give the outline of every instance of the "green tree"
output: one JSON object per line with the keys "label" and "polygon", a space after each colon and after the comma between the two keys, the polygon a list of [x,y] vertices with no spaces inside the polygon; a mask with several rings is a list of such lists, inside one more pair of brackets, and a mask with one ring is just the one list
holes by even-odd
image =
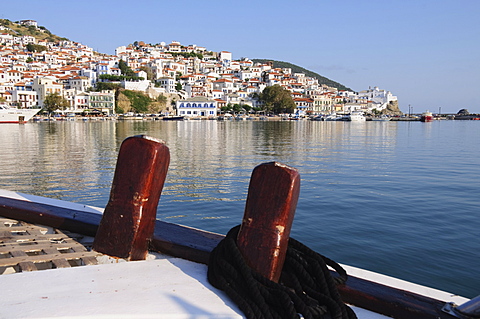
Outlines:
{"label": "green tree", "polygon": [[234,104],[232,107],[234,113],[240,113],[245,110],[244,109],[242,106],[243,105],[238,104]]}
{"label": "green tree", "polygon": [[120,69],[122,74],[126,76],[136,76],[135,72],[128,66],[126,62],[121,59],[118,64],[118,65]]}
{"label": "green tree", "polygon": [[47,112],[49,117],[54,111],[58,110],[62,110],[66,109],[69,105],[68,101],[62,96],[61,96],[57,93],[51,93],[53,94],[48,94],[45,98],[43,102],[43,110]]}
{"label": "green tree", "polygon": [[177,91],[181,91],[183,88],[180,82],[177,82],[175,88]]}
{"label": "green tree", "polygon": [[146,72],[147,74],[147,80],[152,80],[150,81],[154,80],[154,73],[151,67],[145,66],[141,66],[140,69],[141,70]]}
{"label": "green tree", "polygon": [[244,110],[248,113],[251,113],[249,112],[253,109],[252,108],[251,106],[247,104],[243,104],[242,106]]}
{"label": "green tree", "polygon": [[263,110],[259,107],[254,107],[251,109],[255,112],[259,112]]}
{"label": "green tree", "polygon": [[222,113],[227,113],[231,112],[233,108],[232,107],[230,103],[225,106],[222,106],[220,109]]}
{"label": "green tree", "polygon": [[102,80],[106,80],[114,82],[127,81],[131,81],[144,80],[144,78],[142,77],[134,76],[116,75],[104,74],[100,74],[98,78]]}
{"label": "green tree", "polygon": [[267,112],[280,113],[293,113],[296,106],[293,100],[289,91],[281,86],[277,84],[266,87],[263,91],[259,96],[259,100],[264,103],[265,109]]}
{"label": "green tree", "polygon": [[98,92],[105,90],[114,90],[119,91],[117,90],[121,87],[120,86],[118,83],[102,82],[97,82],[95,85],[97,93]]}
{"label": "green tree", "polygon": [[46,46],[34,44],[33,43],[29,43],[28,45],[27,43],[26,49],[30,52],[40,52],[47,51],[48,49]]}

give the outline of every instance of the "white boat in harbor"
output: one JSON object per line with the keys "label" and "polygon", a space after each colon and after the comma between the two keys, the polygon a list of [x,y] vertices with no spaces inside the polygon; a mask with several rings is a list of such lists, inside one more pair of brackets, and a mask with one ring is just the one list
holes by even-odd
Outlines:
{"label": "white boat in harbor", "polygon": [[23,123],[27,122],[42,109],[23,109],[13,108],[4,103],[0,104],[0,123]]}
{"label": "white boat in harbor", "polygon": [[332,113],[324,117],[324,121],[338,121],[342,119],[344,117],[341,115],[337,115],[336,113]]}
{"label": "white boat in harbor", "polygon": [[381,117],[372,117],[371,120],[374,121],[389,121],[392,119],[389,116],[384,114],[384,115],[379,116]]}
{"label": "white boat in harbor", "polygon": [[[0,190],[0,298],[2,302],[0,318],[248,318],[225,292],[214,287],[207,278],[210,266],[215,263],[211,256],[225,236],[153,219],[147,216],[155,213],[170,159],[167,146],[151,138],[142,136],[128,139],[122,145],[112,186],[111,197],[105,209],[48,198]],[[349,276],[346,281],[337,285],[341,299],[350,307],[359,319],[402,318],[478,318],[480,311],[480,297],[470,299],[353,267],[342,266]],[[244,217],[245,229],[258,220],[263,210],[268,217],[276,214],[275,210],[286,211],[291,226],[300,187],[300,176],[296,170],[278,163],[267,163],[258,166],[252,174]],[[260,232],[270,224],[278,232],[264,232],[271,238],[278,238],[278,246],[272,247],[275,255],[289,235],[289,225],[285,230],[286,218],[262,222]],[[264,248],[269,241],[262,241],[262,246],[252,239],[251,246],[255,252]],[[339,276],[337,268],[330,270],[333,276]],[[258,193],[275,199],[275,203],[266,199]],[[269,259],[262,254],[259,263]],[[250,230],[256,230],[258,225],[253,225]]]}
{"label": "white boat in harbor", "polygon": [[366,117],[364,116],[363,112],[354,111],[349,114],[346,115],[345,118],[346,121],[358,122],[362,121],[366,121]]}

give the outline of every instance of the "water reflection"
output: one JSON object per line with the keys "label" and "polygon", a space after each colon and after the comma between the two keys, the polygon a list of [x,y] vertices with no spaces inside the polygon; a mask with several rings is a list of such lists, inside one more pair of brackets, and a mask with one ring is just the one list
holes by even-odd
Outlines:
{"label": "water reflection", "polygon": [[252,168],[264,162],[276,161],[299,169],[302,185],[292,235],[316,250],[339,261],[470,296],[478,294],[480,279],[472,280],[471,273],[480,262],[480,256],[471,252],[480,250],[480,245],[477,234],[480,227],[478,216],[478,201],[480,168],[478,164],[480,127],[476,121],[439,121],[432,123],[365,122],[361,123],[298,121],[293,122],[213,121],[129,121],[77,122],[29,123],[25,125],[2,125],[0,137],[1,154],[0,188],[74,201],[104,207],[108,199],[119,147],[122,141],[129,136],[143,134],[166,141],[171,153],[171,162],[158,211],[158,218],[224,234],[241,221]]}
{"label": "water reflection", "polygon": [[359,144],[374,157],[376,152],[383,152],[394,141],[395,125],[348,125],[353,123],[290,122],[286,121],[260,122],[232,122],[200,121],[172,122],[150,121],[126,121],[120,122],[107,121],[103,122],[44,122],[18,126],[3,126],[0,142],[5,151],[0,156],[0,162],[8,163],[9,171],[0,175],[0,180],[5,187],[35,194],[86,202],[103,206],[108,198],[108,191],[113,175],[118,150],[122,141],[129,136],[143,134],[164,140],[170,148],[171,162],[164,194],[174,201],[204,200],[237,201],[244,200],[251,171],[258,164],[269,161],[278,161],[294,167],[302,167],[307,179],[309,174],[325,171],[337,171],[335,165],[345,157],[345,149],[359,153],[359,160],[365,156],[365,150],[359,149]]}

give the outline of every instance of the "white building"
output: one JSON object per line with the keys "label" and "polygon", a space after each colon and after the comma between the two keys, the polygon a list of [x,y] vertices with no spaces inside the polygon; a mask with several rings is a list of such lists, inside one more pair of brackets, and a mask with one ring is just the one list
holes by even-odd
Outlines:
{"label": "white building", "polygon": [[122,87],[127,90],[140,91],[145,92],[149,87],[151,82],[148,80],[139,80],[135,81],[122,81],[121,84]]}
{"label": "white building", "polygon": [[33,20],[22,20],[18,22],[22,25],[31,26],[38,27],[38,25],[37,21]]}
{"label": "white building", "polygon": [[47,77],[37,78],[33,79],[32,89],[38,93],[38,105],[43,108],[43,102],[46,96],[50,94],[57,93],[61,96],[63,96],[63,91],[64,89],[62,84],[56,82],[56,78]]}
{"label": "white building", "polygon": [[194,97],[188,99],[176,101],[177,115],[191,118],[196,117],[217,117],[217,103],[215,100],[206,98],[204,97],[198,96]]}
{"label": "white building", "polygon": [[15,90],[11,92],[12,101],[17,107],[22,108],[37,108],[38,96],[37,92],[33,91],[19,90]]}
{"label": "white building", "polygon": [[397,97],[393,95],[390,91],[382,90],[375,86],[376,87],[370,88],[367,90],[361,91],[358,93],[358,97],[366,99],[373,102],[376,105],[380,105],[375,107],[378,110],[382,110],[386,108],[388,104],[392,101],[397,101]]}
{"label": "white building", "polygon": [[222,64],[225,67],[230,67],[232,60],[232,53],[231,53],[227,51],[222,51],[219,53],[219,57],[218,59]]}
{"label": "white building", "polygon": [[113,90],[106,90],[99,92],[88,92],[88,105],[89,109],[93,110],[97,110],[105,114],[109,115],[115,113],[115,94]]}
{"label": "white building", "polygon": [[157,79],[156,83],[162,88],[164,89],[166,93],[175,93],[176,91],[176,87],[175,89],[176,83],[176,82],[174,78],[168,77],[162,77],[158,79]]}

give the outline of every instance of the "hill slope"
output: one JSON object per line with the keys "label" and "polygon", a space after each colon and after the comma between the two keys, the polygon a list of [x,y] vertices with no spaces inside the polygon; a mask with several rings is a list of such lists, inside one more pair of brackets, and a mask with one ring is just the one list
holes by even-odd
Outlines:
{"label": "hill slope", "polygon": [[33,26],[29,26],[21,25],[16,22],[13,22],[7,19],[0,19],[0,25],[5,27],[9,29],[3,30],[2,29],[2,33],[7,33],[17,37],[26,35],[35,37],[38,40],[46,40],[51,42],[55,42],[65,40],[69,40],[66,38],[60,37],[51,33],[51,32],[44,27],[40,25],[37,29]]}
{"label": "hill slope", "polygon": [[316,73],[301,67],[288,62],[271,60],[267,59],[250,59],[255,63],[262,63],[273,62],[273,68],[290,68],[293,73],[304,73],[306,76],[311,77],[318,79],[319,83],[327,85],[331,87],[334,87],[340,90],[345,90],[354,91],[349,88],[339,83],[322,76]]}
{"label": "hill slope", "polygon": [[[20,36],[27,35],[35,37],[38,40],[46,40],[51,42],[55,42],[69,39],[57,36],[53,34],[43,26],[35,27],[22,25],[17,22],[13,22],[7,19],[0,19],[0,25],[7,28],[1,32],[10,34],[14,36]],[[301,67],[288,62],[278,61],[266,59],[251,59],[255,63],[262,63],[273,62],[274,68],[290,68],[295,73],[304,73],[306,76],[318,79],[319,83],[334,87],[340,90],[352,90],[341,84]]]}

